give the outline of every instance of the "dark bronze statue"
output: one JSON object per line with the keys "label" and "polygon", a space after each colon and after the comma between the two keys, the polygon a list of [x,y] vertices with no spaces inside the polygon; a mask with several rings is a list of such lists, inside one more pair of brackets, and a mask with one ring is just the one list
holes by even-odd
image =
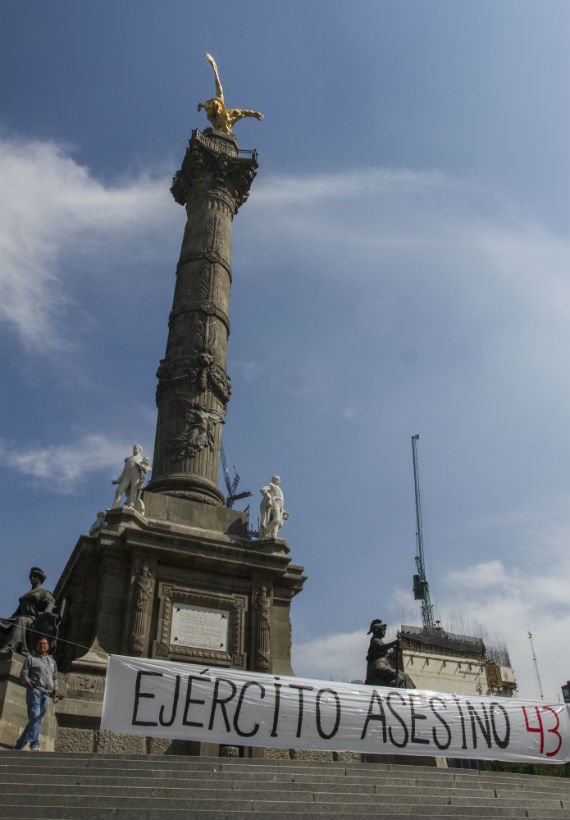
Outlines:
{"label": "dark bronze statue", "polygon": [[19,598],[19,606],[10,618],[0,618],[0,655],[9,655],[15,652],[25,656],[29,655],[39,637],[47,637],[50,643],[56,638],[59,617],[55,610],[55,601],[51,593],[41,586],[47,577],[39,567],[32,567],[29,574],[32,589]]}
{"label": "dark bronze statue", "polygon": [[366,659],[367,661],[366,684],[388,687],[405,688],[416,688],[409,675],[399,669],[399,639],[387,643],[383,643],[387,627],[380,619],[376,619],[371,622],[368,634],[372,634]]}

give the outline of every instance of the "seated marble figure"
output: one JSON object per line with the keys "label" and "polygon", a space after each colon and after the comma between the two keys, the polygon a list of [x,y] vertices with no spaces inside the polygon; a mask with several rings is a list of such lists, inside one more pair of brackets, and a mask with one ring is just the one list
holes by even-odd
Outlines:
{"label": "seated marble figure", "polygon": [[51,593],[42,587],[42,583],[47,579],[45,574],[39,567],[32,567],[30,574],[31,589],[20,598],[18,607],[12,616],[8,618],[0,618],[0,655],[9,655],[15,652],[25,656],[29,655],[37,638],[44,636],[51,640],[55,639],[59,618],[55,610],[55,601]]}

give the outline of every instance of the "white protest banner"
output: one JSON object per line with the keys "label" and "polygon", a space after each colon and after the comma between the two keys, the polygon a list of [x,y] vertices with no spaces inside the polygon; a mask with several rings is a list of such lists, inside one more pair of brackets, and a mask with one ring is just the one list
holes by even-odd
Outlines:
{"label": "white protest banner", "polygon": [[110,655],[100,729],[106,731],[247,746],[294,748],[384,754],[439,756],[529,762],[566,763],[570,754],[570,720],[567,705],[525,701],[507,698],[460,695],[419,690],[396,689],[323,681],[174,662]]}

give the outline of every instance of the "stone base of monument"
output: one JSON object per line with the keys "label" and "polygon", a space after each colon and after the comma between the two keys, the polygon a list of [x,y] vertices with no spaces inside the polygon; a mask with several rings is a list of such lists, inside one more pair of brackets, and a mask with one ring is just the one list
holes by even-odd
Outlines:
{"label": "stone base of monument", "polygon": [[[26,689],[19,679],[24,658],[18,654],[11,657],[0,659],[0,748],[13,748],[17,740],[28,723],[26,703]],[[40,748],[44,751],[53,751],[55,747],[56,725],[53,701],[50,699],[46,713],[42,721],[40,736]]]}
{"label": "stone base of monument", "polygon": [[[60,751],[171,754],[221,754],[218,745],[181,742],[99,732],[108,654],[115,654],[292,675],[290,601],[301,590],[305,579],[302,568],[292,564],[287,543],[279,538],[257,540],[247,534],[247,514],[161,493],[144,493],[145,516],[128,506],[107,510],[105,527],[94,535],[81,535],[54,592],[58,604],[66,601],[64,620],[60,627],[56,656],[62,677],[63,700],[57,705],[55,749]],[[263,754],[263,750],[246,750],[247,757]]]}

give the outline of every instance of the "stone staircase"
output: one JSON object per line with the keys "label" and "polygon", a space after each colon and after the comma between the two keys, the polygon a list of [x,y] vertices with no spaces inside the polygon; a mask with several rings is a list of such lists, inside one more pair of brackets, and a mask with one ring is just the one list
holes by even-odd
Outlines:
{"label": "stone staircase", "polygon": [[470,818],[568,818],[570,806],[570,779],[393,764],[313,762],[253,759],[53,753],[29,753],[8,751],[0,753],[0,816],[5,820],[108,820],[246,820],[301,820],[305,818],[391,818],[395,820],[413,817],[454,819]]}

